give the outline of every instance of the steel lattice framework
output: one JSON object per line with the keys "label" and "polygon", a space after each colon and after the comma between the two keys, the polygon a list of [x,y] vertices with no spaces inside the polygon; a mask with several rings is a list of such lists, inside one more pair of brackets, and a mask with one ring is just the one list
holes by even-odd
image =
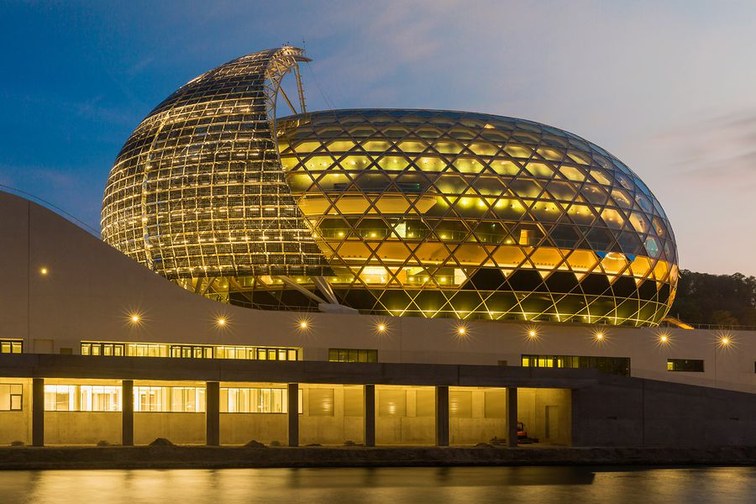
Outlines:
{"label": "steel lattice framework", "polygon": [[321,275],[329,271],[285,182],[272,132],[275,122],[275,103],[282,78],[303,59],[301,50],[290,46],[256,53],[236,59],[196,78],[181,88],[154,109],[132,134],[121,151],[110,174],[104,197],[102,216],[102,236],[105,241],[167,278],[189,278],[273,274],[302,274]]}
{"label": "steel lattice framework", "polygon": [[419,110],[336,110],[283,119],[279,129],[281,157],[291,187],[336,275],[329,282],[347,305],[376,312],[404,315],[532,319],[638,325],[657,323],[667,314],[677,281],[676,248],[671,228],[658,200],[628,167],[600,147],[565,131],[529,121],[481,114]]}
{"label": "steel lattice framework", "polygon": [[295,70],[302,112],[305,104],[296,63],[304,58],[299,49],[288,47],[252,54],[226,64],[191,81],[158,106],[131,135],[118,158],[108,181],[103,209],[103,239],[184,287],[226,302],[258,308],[309,310],[341,304],[369,313],[405,316],[539,320],[654,326],[664,318],[674,298],[678,273],[675,238],[660,203],[633,171],[602,148],[568,132],[531,121],[476,113],[418,110],[341,110],[307,113],[276,119],[276,99],[280,95],[297,111],[280,86],[284,74]]}

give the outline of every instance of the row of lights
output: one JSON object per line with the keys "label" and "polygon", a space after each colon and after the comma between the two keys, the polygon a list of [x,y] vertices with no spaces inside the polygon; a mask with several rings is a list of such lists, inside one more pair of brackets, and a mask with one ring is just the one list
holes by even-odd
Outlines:
{"label": "row of lights", "polygon": [[[734,345],[733,338],[728,334],[718,334],[716,342],[717,346],[721,348],[727,348]],[[608,339],[607,333],[600,329],[594,331],[592,336],[595,343],[600,344],[606,342]],[[667,332],[662,332],[658,334],[658,344],[661,346],[665,346],[672,343],[672,338]],[[526,335],[529,340],[533,341],[539,339],[539,334],[537,329],[531,326],[527,330]],[[456,335],[461,338],[469,335],[469,329],[464,325],[458,325],[456,328]]]}
{"label": "row of lights", "polygon": [[[456,334],[461,337],[468,336],[468,330],[465,325],[458,325],[456,330]],[[527,331],[527,336],[530,340],[534,340],[538,338],[538,331],[534,328],[529,328]],[[605,333],[601,331],[594,332],[594,339],[598,342],[604,341],[606,337]]]}
{"label": "row of lights", "polygon": [[[144,322],[144,318],[142,314],[135,311],[133,311],[128,314],[128,322],[133,326],[139,326]],[[229,324],[229,319],[225,316],[218,316],[215,320],[215,325],[219,328],[226,328]],[[297,322],[297,326],[300,331],[307,331],[310,327],[309,319],[301,319]],[[386,333],[388,330],[388,325],[384,322],[378,322],[375,326],[375,331],[380,334]]]}
{"label": "row of lights", "polygon": [[[717,339],[717,345],[721,348],[725,348],[729,347],[733,344],[733,340],[731,336],[727,334],[720,334]],[[136,326],[141,325],[144,319],[140,313],[136,312],[131,312],[128,317],[131,325]],[[593,338],[596,343],[604,343],[608,339],[606,333],[600,329],[593,332]],[[672,338],[668,333],[663,332],[658,335],[658,344],[664,346],[671,344]],[[297,326],[300,331],[305,331],[309,330],[311,325],[309,319],[304,318],[297,321]],[[465,325],[461,324],[456,327],[456,333],[458,337],[463,338],[469,335],[469,330]],[[229,322],[226,316],[218,316],[215,320],[215,325],[219,328],[226,328]],[[531,327],[527,329],[527,338],[530,340],[536,340],[540,337],[536,328]],[[375,326],[376,333],[383,334],[388,331],[388,325],[384,322],[378,322]]]}
{"label": "row of lights", "polygon": [[[387,323],[383,322],[378,322],[375,326],[375,331],[380,334],[386,333],[388,329]],[[298,328],[302,331],[307,331],[310,327],[310,323],[308,319],[301,319],[298,323]]]}

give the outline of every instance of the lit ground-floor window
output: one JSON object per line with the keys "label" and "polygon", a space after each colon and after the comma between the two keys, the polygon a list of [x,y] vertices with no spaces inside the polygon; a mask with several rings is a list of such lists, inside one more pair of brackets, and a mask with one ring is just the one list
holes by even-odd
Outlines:
{"label": "lit ground-floor window", "polygon": [[220,390],[220,412],[225,413],[288,413],[288,394],[286,389],[282,388],[240,388],[222,387]]}
{"label": "lit ground-floor window", "polygon": [[23,384],[0,384],[0,411],[21,411],[23,406]]}
{"label": "lit ground-floor window", "polygon": [[96,412],[121,411],[121,386],[95,385],[64,385],[44,385],[45,411],[82,411]]}
{"label": "lit ground-floor window", "polygon": [[134,412],[205,412],[205,387],[198,387],[158,386],[134,386]]}

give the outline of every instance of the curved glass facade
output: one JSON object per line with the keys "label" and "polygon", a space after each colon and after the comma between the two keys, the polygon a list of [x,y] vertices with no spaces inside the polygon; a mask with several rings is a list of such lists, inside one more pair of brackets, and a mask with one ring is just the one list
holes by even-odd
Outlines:
{"label": "curved glass facade", "polygon": [[674,235],[660,204],[635,173],[605,150],[571,133],[530,121],[475,113],[421,110],[340,110],[301,114],[276,120],[274,110],[281,78],[302,57],[298,49],[286,47],[242,57],[196,78],[167,99],[144,120],[128,140],[111,171],[103,205],[103,237],[110,244],[186,288],[221,301],[254,308],[312,310],[337,303],[368,313],[402,316],[505,319],[640,325],[656,325],[666,314],[674,297],[678,271]]}
{"label": "curved glass facade", "polygon": [[472,113],[418,110],[336,110],[282,119],[278,129],[280,157],[292,191],[335,275],[328,281],[346,305],[374,312],[402,315],[527,319],[639,325],[657,323],[667,313],[677,279],[676,248],[671,228],[658,200],[626,165],[599,147],[565,131],[529,121]]}
{"label": "curved glass facade", "polygon": [[159,104],[141,123],[129,138],[119,154],[109,176],[102,208],[102,236],[105,241],[167,278],[209,278],[258,274],[323,274],[329,272],[297,207],[282,173],[273,135],[277,90],[284,75],[302,59],[301,50],[290,46],[251,54],[229,62],[194,79]]}

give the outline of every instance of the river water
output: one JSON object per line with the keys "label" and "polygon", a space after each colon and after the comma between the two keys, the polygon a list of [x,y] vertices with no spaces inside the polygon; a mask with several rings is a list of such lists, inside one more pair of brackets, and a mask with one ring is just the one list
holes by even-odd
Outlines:
{"label": "river water", "polygon": [[534,467],[391,468],[277,469],[167,470],[0,471],[0,503],[5,504],[122,504],[163,503],[180,504],[213,503],[302,503],[417,504],[548,503],[615,504],[632,503],[699,504],[756,503],[756,467],[629,468]]}

